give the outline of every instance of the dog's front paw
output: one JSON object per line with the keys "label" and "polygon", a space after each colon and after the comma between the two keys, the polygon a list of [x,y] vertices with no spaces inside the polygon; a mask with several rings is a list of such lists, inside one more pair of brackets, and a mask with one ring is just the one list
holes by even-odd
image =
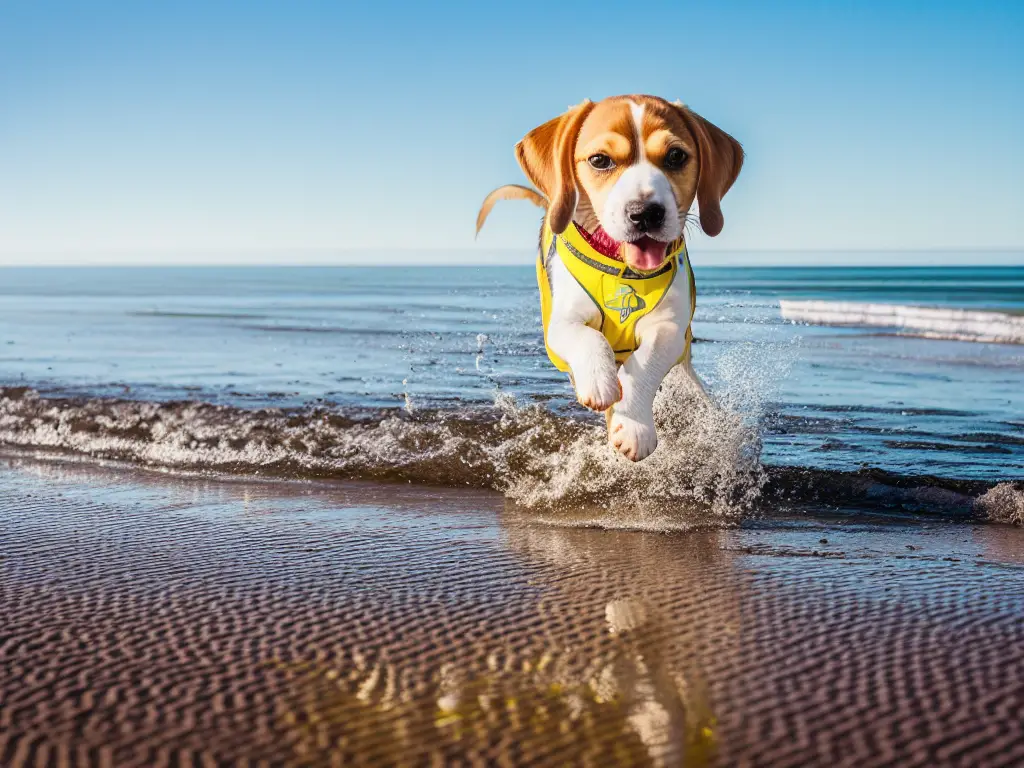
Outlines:
{"label": "dog's front paw", "polygon": [[621,399],[622,395],[622,388],[613,366],[605,370],[599,367],[588,371],[574,372],[574,381],[577,398],[582,405],[592,410],[600,412],[605,411]]}
{"label": "dog's front paw", "polygon": [[608,435],[609,443],[620,453],[627,458],[635,462],[643,460],[654,451],[658,443],[655,425],[652,418],[640,420],[613,411],[608,424]]}

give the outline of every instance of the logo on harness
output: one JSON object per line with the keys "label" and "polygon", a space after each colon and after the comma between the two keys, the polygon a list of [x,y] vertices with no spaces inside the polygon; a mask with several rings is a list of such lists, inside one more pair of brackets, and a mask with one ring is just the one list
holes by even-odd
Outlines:
{"label": "logo on harness", "polygon": [[616,293],[606,300],[604,306],[609,309],[614,310],[619,312],[619,322],[624,323],[635,312],[643,310],[646,306],[644,299],[636,293],[635,289],[631,286],[623,284],[619,284]]}

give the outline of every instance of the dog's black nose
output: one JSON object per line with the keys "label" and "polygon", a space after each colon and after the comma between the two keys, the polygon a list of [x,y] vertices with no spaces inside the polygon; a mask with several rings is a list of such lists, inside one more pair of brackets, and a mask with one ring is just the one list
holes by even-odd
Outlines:
{"label": "dog's black nose", "polygon": [[644,232],[657,229],[663,224],[666,212],[664,206],[658,203],[647,203],[635,202],[628,204],[626,212],[629,218],[639,231]]}

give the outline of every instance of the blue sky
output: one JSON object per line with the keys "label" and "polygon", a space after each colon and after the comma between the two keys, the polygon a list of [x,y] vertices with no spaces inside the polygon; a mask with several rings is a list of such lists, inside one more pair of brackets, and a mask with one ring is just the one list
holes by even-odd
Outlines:
{"label": "blue sky", "polygon": [[749,156],[743,173],[724,203],[725,232],[693,243],[713,263],[733,251],[766,250],[756,261],[785,261],[795,250],[822,264],[844,259],[828,251],[942,249],[923,259],[974,261],[993,249],[1024,250],[1024,3],[919,2],[583,3],[364,3],[0,2],[0,263],[386,260],[398,248],[426,249],[424,260],[491,260],[500,248],[527,262],[536,241],[538,211],[524,202],[498,206],[478,242],[473,241],[473,221],[481,198],[496,185],[522,181],[511,147],[528,130],[583,98],[642,91],[682,100],[741,140]]}

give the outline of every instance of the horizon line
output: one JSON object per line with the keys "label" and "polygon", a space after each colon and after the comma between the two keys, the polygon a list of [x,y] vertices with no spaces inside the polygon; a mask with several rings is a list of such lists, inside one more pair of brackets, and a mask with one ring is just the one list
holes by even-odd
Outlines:
{"label": "horizon line", "polygon": [[[105,269],[215,269],[221,268],[242,269],[304,269],[327,268],[394,269],[415,267],[426,268],[508,268],[512,267],[533,268],[533,260],[496,262],[387,262],[383,263],[355,262],[145,262],[70,263],[64,262],[52,262],[39,264],[19,263],[0,263],[0,270]],[[693,263],[694,269],[761,269],[784,268],[827,269],[872,268],[958,269],[969,268],[1024,268],[1024,257],[1017,261],[968,262],[964,261],[931,263],[915,262],[880,263],[876,262],[858,263],[843,262],[827,263],[817,263],[802,261],[760,263],[748,261],[738,261],[722,263]]]}
{"label": "horizon line", "polygon": [[[5,258],[70,257],[96,255],[114,256],[175,254],[180,255],[224,254],[266,254],[285,251],[289,252],[353,254],[373,253],[442,253],[455,252],[460,254],[485,253],[522,253],[527,249],[519,247],[415,246],[283,246],[228,246],[176,248],[172,247],[124,246],[113,248],[67,249],[30,249],[14,251],[0,251],[0,266]],[[718,254],[775,253],[809,254],[814,253],[869,253],[976,253],[999,254],[1024,253],[1024,244],[999,246],[905,246],[848,248],[817,246],[740,248],[700,247],[701,252]],[[537,249],[532,245],[528,251],[533,252]]]}

